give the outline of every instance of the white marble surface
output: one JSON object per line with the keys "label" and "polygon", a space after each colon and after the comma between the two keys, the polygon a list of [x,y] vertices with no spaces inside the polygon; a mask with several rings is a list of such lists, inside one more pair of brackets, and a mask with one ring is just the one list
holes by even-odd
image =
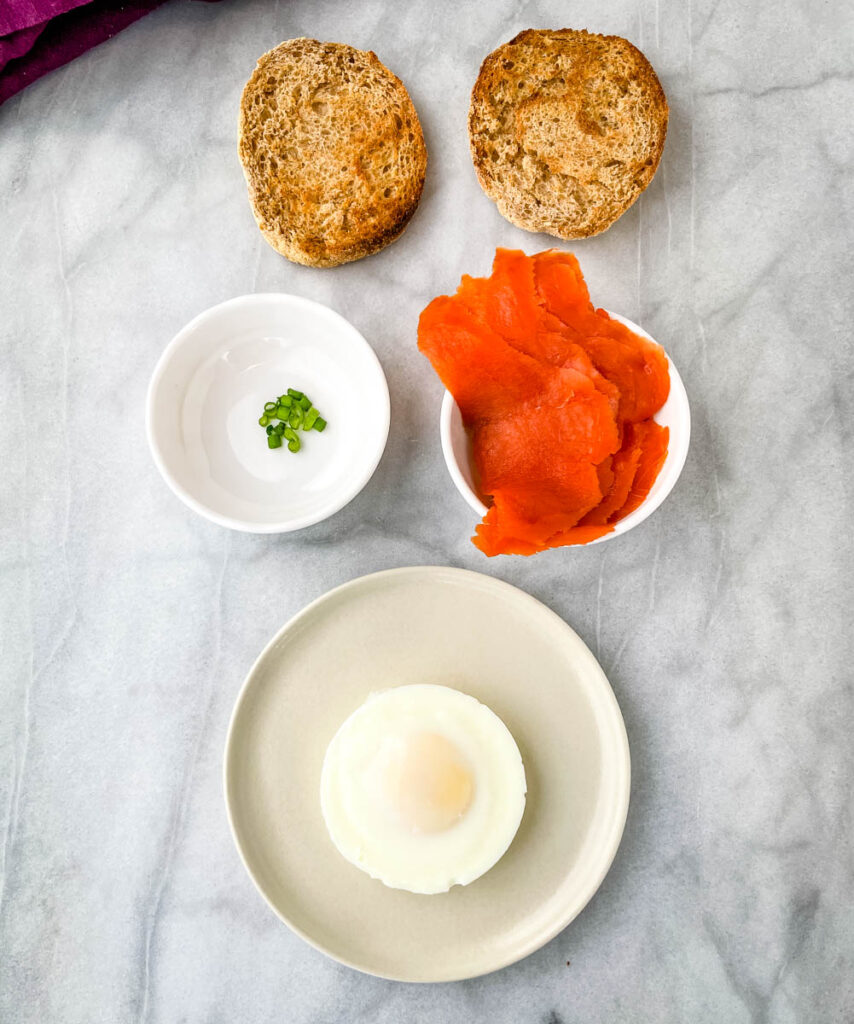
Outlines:
{"label": "white marble surface", "polygon": [[[0,1019],[4,1022],[448,1022],[838,1022],[854,1020],[852,601],[851,374],[852,18],[850,4],[727,0],[618,2],[273,3],[236,1],[213,5],[174,2],[0,108],[0,466],[0,617]],[[221,759],[228,716],[245,671],[265,641],[301,604],[357,574],[413,563],[450,563],[493,573],[530,591],[564,616],[598,653],[624,711],[634,760],[632,804],[622,849],[599,894],[576,922],[537,955],[492,976],[457,985],[410,987],[361,976],[322,957],[281,926],[253,889],[228,835],[221,791]],[[482,55],[524,27],[569,23],[632,38],[658,68],[672,108],[663,166],[643,199],[606,234],[576,246],[596,300],[642,324],[670,348],[692,397],[696,433],[682,481],[664,507],[631,535],[598,547],[488,562],[468,543],[473,518],[447,478],[436,437],[440,386],[414,346],[417,314],[432,295],[454,288],[461,271],[486,272],[496,243],[536,250],[549,243],[506,224],[476,186],[464,132],[468,92]],[[157,475],[144,442],[143,401],[149,374],[166,341],[194,314],[217,301],[253,290],[290,290],[330,303],[357,325],[378,351],[390,383],[394,414],[388,452],[370,486],[334,519],[292,537],[247,537],[207,524],[182,506]],[[258,55],[284,38],[306,34],[372,48],[407,82],[423,122],[431,157],[423,203],[405,236],[378,256],[331,272],[289,265],[262,242],[250,215],[234,144],[238,94]]]}

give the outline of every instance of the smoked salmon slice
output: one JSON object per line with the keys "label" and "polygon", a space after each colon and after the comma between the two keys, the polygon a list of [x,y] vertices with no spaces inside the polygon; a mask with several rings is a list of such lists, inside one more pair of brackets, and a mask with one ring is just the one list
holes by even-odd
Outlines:
{"label": "smoked salmon slice", "polygon": [[619,414],[621,419],[631,422],[638,422],[653,415],[666,401],[669,391],[669,374],[666,357],[660,346],[636,334],[624,325],[610,317],[605,310],[594,310],[576,258],[570,253],[551,250],[533,257],[537,295],[546,310],[557,318],[571,331],[598,371],[615,385],[621,394]]}
{"label": "smoked salmon slice", "polygon": [[[602,498],[595,467],[588,463],[578,463],[562,481],[540,481],[497,488],[493,496],[493,503],[483,521],[476,529],[475,544],[487,555],[506,553],[533,553],[549,546],[550,539],[573,528],[580,518]],[[532,547],[531,551],[520,551],[523,546]]]}
{"label": "smoked salmon slice", "polygon": [[627,502],[636,474],[642,451],[642,440],[631,425],[627,425],[622,446],[611,461],[612,481],[609,490],[603,490],[604,496],[601,502],[586,515],[582,525],[603,525],[608,523],[611,516],[620,510]]}
{"label": "smoked salmon slice", "polygon": [[446,388],[453,394],[467,426],[481,419],[497,418],[527,402],[537,402],[555,385],[552,368],[513,349],[496,334],[477,320],[454,297],[442,296],[433,300],[422,313],[419,322],[419,348],[430,360]]}
{"label": "smoked salmon slice", "polygon": [[624,518],[640,506],[648,495],[663,465],[667,455],[669,438],[669,429],[650,420],[634,426],[634,430],[642,433],[640,444],[641,448],[640,455],[627,498],[623,505],[610,516],[610,522],[616,522]]}

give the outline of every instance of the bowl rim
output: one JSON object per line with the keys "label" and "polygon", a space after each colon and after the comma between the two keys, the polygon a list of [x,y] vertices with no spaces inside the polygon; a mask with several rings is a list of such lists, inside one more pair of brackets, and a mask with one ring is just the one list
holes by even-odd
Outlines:
{"label": "bowl rim", "polygon": [[[661,347],[667,360],[670,377],[670,393],[668,397],[675,400],[681,425],[677,437],[672,427],[668,452],[660,473],[667,471],[669,479],[666,485],[651,501],[649,495],[637,509],[615,524],[612,532],[587,543],[583,547],[611,540],[627,532],[647,519],[667,498],[677,483],[685,464],[690,444],[691,426],[690,407],[686,390],[680,374],[668,352],[646,331],[627,317],[605,310],[608,316]],[[445,389],[440,410],[440,437],[442,450],[447,469],[455,486],[468,505],[481,517],[486,515],[489,508],[467,482],[454,455],[452,428],[454,412],[459,411],[452,394]]]}
{"label": "bowl rim", "polygon": [[[187,323],[175,334],[159,356],[148,385],[145,404],[145,429],[148,446],[157,469],[173,493],[189,508],[210,522],[241,532],[263,534],[294,532],[325,520],[339,511],[360,493],[372,477],[386,449],[390,427],[390,397],[387,380],[381,363],[375,351],[356,327],[340,313],[323,303],[287,292],[261,292],[240,295],[206,308]],[[365,471],[350,488],[342,492],[318,511],[307,515],[263,523],[224,514],[206,505],[193,495],[169,469],[155,436],[155,402],[172,358],[191,335],[235,307],[261,305],[270,301],[298,306],[316,312],[344,327],[355,335],[376,368],[383,386],[379,411],[382,416],[381,439],[374,457]]]}

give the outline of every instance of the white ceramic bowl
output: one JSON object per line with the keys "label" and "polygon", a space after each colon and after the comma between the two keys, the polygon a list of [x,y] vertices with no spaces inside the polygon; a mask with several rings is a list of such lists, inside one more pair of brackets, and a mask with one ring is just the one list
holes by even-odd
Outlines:
{"label": "white ceramic bowl", "polygon": [[[256,294],[234,298],[203,312],[182,329],[167,346],[154,371],[148,391],[145,427],[154,461],[169,486],[190,508],[217,524],[248,532],[269,533],[294,531],[328,518],[356,496],[370,479],[384,451],[389,430],[390,404],[386,380],[376,355],[360,333],[340,315],[318,303],[289,294]],[[269,449],[264,429],[257,424],[265,403],[292,387],[308,394],[328,424],[324,432],[301,431],[302,450]]]}
{"label": "white ceramic bowl", "polygon": [[[668,453],[664,464],[647,498],[635,511],[615,524],[614,531],[589,543],[600,543],[625,533],[642,522],[660,506],[673,488],[680,475],[686,459],[690,440],[690,412],[687,395],[679,373],[668,355],[671,388],[667,401],[654,417],[655,422],[670,429]],[[485,515],[488,507],[476,490],[473,477],[471,443],[463,424],[461,413],[451,394],[445,391],[440,416],[440,434],[443,453],[449,473],[459,492],[474,511],[481,517]],[[609,312],[610,316],[643,337],[653,340],[647,332],[625,317]]]}

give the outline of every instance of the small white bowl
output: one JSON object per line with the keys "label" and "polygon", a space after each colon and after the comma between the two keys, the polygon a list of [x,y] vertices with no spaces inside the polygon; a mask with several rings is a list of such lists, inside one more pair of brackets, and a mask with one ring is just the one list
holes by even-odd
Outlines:
{"label": "small white bowl", "polygon": [[[655,422],[670,429],[668,454],[650,493],[641,505],[629,515],[615,524],[612,532],[589,543],[603,542],[625,533],[642,522],[659,507],[676,484],[686,460],[690,438],[690,411],[686,390],[678,372],[669,356],[670,392],[666,402],[654,417]],[[451,394],[445,391],[440,416],[440,434],[443,453],[449,473],[459,492],[480,518],[486,514],[488,507],[476,490],[473,477],[471,442],[463,424],[461,413]],[[609,312],[610,316],[641,336],[653,340],[647,332],[625,317]]]}
{"label": "small white bowl", "polygon": [[[318,303],[289,294],[254,294],[231,299],[200,314],[175,336],[158,361],[148,389],[145,427],[154,462],[173,492],[197,513],[220,525],[247,532],[263,533],[290,532],[318,522],[338,511],[361,491],[377,467],[389,436],[390,404],[386,380],[376,355],[360,333],[340,315]],[[265,403],[291,388],[307,393],[328,424],[324,431],[299,431],[302,448],[298,453],[268,447],[264,429],[257,423]]]}

